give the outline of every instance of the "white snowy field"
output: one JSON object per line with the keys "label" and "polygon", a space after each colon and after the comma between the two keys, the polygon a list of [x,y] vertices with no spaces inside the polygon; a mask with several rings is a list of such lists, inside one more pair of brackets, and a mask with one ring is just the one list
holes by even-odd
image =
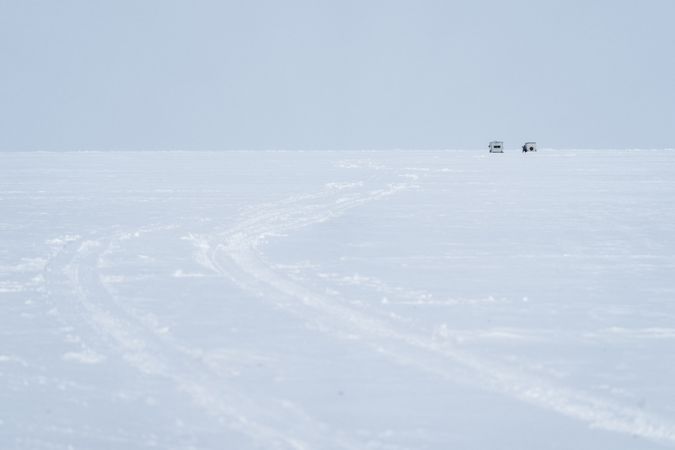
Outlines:
{"label": "white snowy field", "polygon": [[535,154],[507,153],[495,156],[482,151],[290,152],[0,153],[0,449],[413,449],[634,449],[675,448],[675,151],[545,150]]}

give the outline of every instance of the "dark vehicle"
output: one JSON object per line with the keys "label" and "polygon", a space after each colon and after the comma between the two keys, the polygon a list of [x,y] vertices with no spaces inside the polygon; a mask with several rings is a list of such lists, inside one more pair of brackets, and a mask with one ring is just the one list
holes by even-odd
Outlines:
{"label": "dark vehicle", "polygon": [[522,147],[522,152],[536,152],[537,150],[537,146],[536,142],[526,142]]}

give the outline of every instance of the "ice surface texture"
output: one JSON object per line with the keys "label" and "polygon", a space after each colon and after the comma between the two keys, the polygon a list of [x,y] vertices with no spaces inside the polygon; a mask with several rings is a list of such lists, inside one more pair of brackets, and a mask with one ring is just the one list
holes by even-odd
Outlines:
{"label": "ice surface texture", "polygon": [[0,447],[28,449],[106,448],[249,449],[522,449],[675,448],[675,232],[675,151],[570,151],[543,150],[535,154],[458,151],[324,152],[0,153]]}

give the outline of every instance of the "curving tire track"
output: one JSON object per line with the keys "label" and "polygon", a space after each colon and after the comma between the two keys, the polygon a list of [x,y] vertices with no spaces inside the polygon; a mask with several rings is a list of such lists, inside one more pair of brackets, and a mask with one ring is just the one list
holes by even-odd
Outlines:
{"label": "curving tire track", "polygon": [[290,198],[276,204],[263,205],[246,213],[236,225],[222,232],[206,236],[191,236],[197,248],[197,260],[210,269],[232,280],[243,289],[291,312],[301,319],[337,337],[357,338],[359,343],[387,355],[396,362],[413,366],[432,373],[448,381],[466,383],[578,420],[591,427],[640,437],[675,446],[675,424],[657,416],[581,391],[562,386],[522,370],[489,361],[403,325],[351,306],[343,299],[328,296],[295,280],[269,262],[262,251],[266,240],[313,225],[328,221],[353,209],[395,194],[400,191],[411,188],[412,184],[400,183],[369,191],[349,189],[349,193],[327,189],[314,194]]}
{"label": "curving tire track", "polygon": [[[250,398],[228,383],[220,368],[206,363],[200,356],[200,352],[162,333],[116,301],[102,281],[98,269],[102,256],[110,252],[112,247],[120,245],[121,237],[130,233],[117,233],[108,237],[88,239],[72,238],[52,257],[45,271],[47,285],[50,290],[68,288],[72,293],[72,301],[60,306],[59,316],[63,322],[75,328],[88,330],[87,339],[106,346],[105,352],[118,355],[130,366],[147,376],[170,381],[176,390],[186,394],[193,404],[217,419],[224,428],[247,437],[255,448],[307,450],[319,448],[334,449],[352,449],[363,448],[308,416],[294,404],[285,400],[263,400]],[[140,230],[145,233],[166,228],[159,227]]]}

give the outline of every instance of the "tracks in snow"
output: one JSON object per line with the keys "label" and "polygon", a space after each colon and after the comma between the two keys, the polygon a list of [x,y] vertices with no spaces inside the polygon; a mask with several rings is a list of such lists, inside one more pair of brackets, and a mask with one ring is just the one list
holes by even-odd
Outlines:
{"label": "tracks in snow", "polygon": [[293,197],[279,203],[263,205],[250,211],[234,226],[222,232],[207,236],[191,236],[198,250],[197,257],[202,264],[234,281],[241,288],[294,314],[302,320],[336,337],[347,337],[386,355],[397,362],[430,372],[449,381],[466,383],[504,395],[581,421],[592,427],[638,436],[665,443],[675,444],[675,425],[666,420],[594,395],[560,385],[519,369],[487,360],[457,347],[448,340],[442,341],[425,333],[367,311],[350,306],[345,299],[329,296],[295,280],[266,260],[262,247],[267,240],[313,225],[328,221],[350,210],[387,197],[414,186],[407,183],[398,183],[367,191],[359,184],[339,189],[329,187],[315,194]]}
{"label": "tracks in snow", "polygon": [[[187,395],[196,406],[217,419],[220,424],[230,431],[244,436],[257,448],[306,450],[319,448],[334,449],[352,449],[363,448],[308,416],[290,401],[282,400],[254,399],[237,389],[218,368],[203,359],[200,351],[175,340],[118,302],[102,282],[99,270],[103,256],[129,233],[118,233],[110,236],[87,239],[72,236],[63,245],[61,249],[50,261],[47,268],[47,286],[50,291],[68,288],[72,295],[72,301],[59,305],[61,319],[67,324],[89,334],[84,341],[101,342],[108,347],[107,353],[120,356],[126,363],[146,376],[168,381],[179,391]],[[99,360],[104,356],[87,349],[85,356]],[[153,228],[133,232],[154,232]]]}
{"label": "tracks in snow", "polygon": [[[413,181],[385,185],[369,190],[364,183],[332,184],[317,193],[291,197],[283,201],[250,208],[233,227],[208,235],[192,235],[199,262],[216,272],[231,279],[244,290],[292,313],[301,320],[337,338],[345,338],[388,356],[392,361],[432,373],[447,381],[471,384],[581,421],[592,427],[639,436],[673,445],[675,441],[675,426],[666,420],[581,391],[568,388],[516,368],[492,362],[411,326],[354,306],[336,296],[330,296],[294,279],[266,259],[263,251],[265,242],[309,226],[329,221],[356,208],[381,200],[414,187]],[[49,262],[45,277],[48,288],[61,289],[65,286],[73,295],[64,318],[78,328],[84,323],[91,332],[90,340],[104,342],[110,352],[121,356],[127,364],[145,375],[167,381],[229,430],[244,435],[257,446],[273,449],[364,448],[309,417],[289,402],[254,399],[237,390],[222,374],[198,356],[198,352],[164,334],[118,302],[106,287],[99,272],[101,258],[123,238],[124,233],[112,233],[88,239],[73,236]],[[154,229],[140,230],[151,234]]]}

